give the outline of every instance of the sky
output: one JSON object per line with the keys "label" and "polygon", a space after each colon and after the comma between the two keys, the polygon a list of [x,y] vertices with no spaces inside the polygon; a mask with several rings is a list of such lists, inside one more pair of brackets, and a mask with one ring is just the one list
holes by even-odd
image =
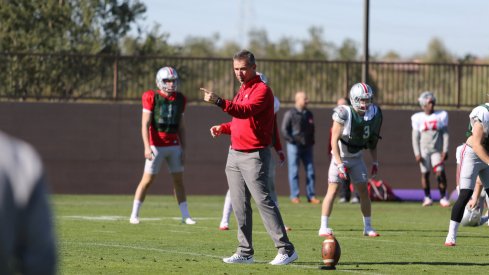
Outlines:
{"label": "sky", "polygon": [[[298,1],[276,0],[178,0],[174,1],[160,0],[139,0],[147,6],[146,16],[141,25],[149,29],[158,22],[161,32],[169,34],[169,43],[174,44],[183,43],[187,37],[211,37],[217,33],[220,37],[218,44],[229,40],[237,42],[243,47],[247,45],[247,33],[253,29],[265,30],[270,41],[277,42],[281,38],[308,39],[308,29],[313,26],[323,28],[323,39],[339,47],[345,39],[353,39],[362,51],[363,45],[364,0],[302,0]],[[410,57],[418,53],[426,52],[429,42],[435,37],[441,40],[450,53],[462,57],[469,53],[481,57],[489,57],[489,0],[370,0],[370,55],[378,54],[382,55],[392,50],[404,57]]]}

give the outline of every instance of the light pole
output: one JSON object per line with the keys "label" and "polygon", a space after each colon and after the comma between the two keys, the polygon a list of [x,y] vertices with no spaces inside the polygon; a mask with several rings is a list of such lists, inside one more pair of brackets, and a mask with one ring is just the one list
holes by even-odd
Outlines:
{"label": "light pole", "polygon": [[362,70],[362,82],[367,83],[369,82],[368,71],[369,73],[369,0],[364,0],[364,49],[363,47],[364,62]]}

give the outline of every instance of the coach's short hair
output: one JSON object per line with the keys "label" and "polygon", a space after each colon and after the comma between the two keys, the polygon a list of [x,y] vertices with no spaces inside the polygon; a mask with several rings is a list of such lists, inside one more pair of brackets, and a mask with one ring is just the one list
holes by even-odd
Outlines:
{"label": "coach's short hair", "polygon": [[247,50],[243,49],[235,54],[234,53],[233,60],[241,60],[246,59],[249,66],[252,66],[256,64],[254,54],[251,52]]}

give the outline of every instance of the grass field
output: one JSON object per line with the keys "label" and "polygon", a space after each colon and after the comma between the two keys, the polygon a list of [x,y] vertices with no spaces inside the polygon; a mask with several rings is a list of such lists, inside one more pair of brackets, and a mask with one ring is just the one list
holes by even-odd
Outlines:
{"label": "grass field", "polygon": [[451,210],[435,206],[425,209],[418,203],[373,203],[373,224],[382,236],[378,238],[362,237],[362,223],[359,205],[336,204],[330,221],[341,247],[342,255],[336,271],[318,270],[321,265],[321,248],[322,238],[317,236],[320,219],[320,206],[306,204],[292,205],[286,197],[280,197],[282,214],[287,225],[292,227],[289,237],[294,244],[299,256],[298,261],[286,266],[272,266],[267,263],[278,253],[263,226],[258,211],[254,211],[254,242],[256,263],[252,265],[230,265],[222,263],[221,258],[232,255],[237,245],[235,220],[231,220],[230,231],[218,231],[224,196],[192,196],[188,198],[190,212],[197,221],[197,225],[184,225],[180,223],[180,213],[172,196],[148,196],[141,212],[141,225],[130,225],[128,219],[132,204],[132,196],[97,196],[53,195],[52,202],[54,207],[59,247],[59,274],[288,274],[316,274],[330,272],[365,274],[486,274],[489,266],[488,229],[486,225],[474,228],[461,227],[456,247],[443,247]]}

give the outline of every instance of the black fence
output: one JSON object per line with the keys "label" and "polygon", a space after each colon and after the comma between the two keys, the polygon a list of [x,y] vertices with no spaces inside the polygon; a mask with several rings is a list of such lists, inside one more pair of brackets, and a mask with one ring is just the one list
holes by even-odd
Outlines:
{"label": "black fence", "polygon": [[[199,87],[206,87],[227,98],[231,98],[238,86],[234,76],[231,58],[202,58],[151,56],[124,56],[90,55],[6,53],[0,53],[0,99],[5,100],[84,101],[90,100],[139,101],[142,93],[149,89],[155,89],[155,73],[161,66],[173,66],[177,69],[181,78],[181,90],[190,101],[197,101],[201,98]],[[383,106],[400,107],[417,107],[417,98],[421,92],[428,90],[434,92],[437,97],[439,106],[458,108],[472,107],[486,101],[488,92],[489,76],[489,64],[466,64],[450,63],[444,64],[404,62],[370,62],[369,67],[369,83],[374,89],[376,97],[375,101]],[[303,90],[307,92],[311,103],[318,104],[334,104],[338,98],[346,95],[350,86],[361,80],[362,62],[258,59],[258,70],[266,75],[275,94],[284,102],[292,102],[296,91]]]}

